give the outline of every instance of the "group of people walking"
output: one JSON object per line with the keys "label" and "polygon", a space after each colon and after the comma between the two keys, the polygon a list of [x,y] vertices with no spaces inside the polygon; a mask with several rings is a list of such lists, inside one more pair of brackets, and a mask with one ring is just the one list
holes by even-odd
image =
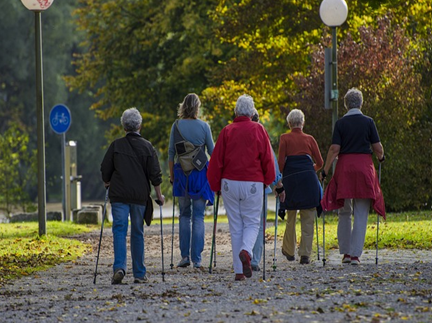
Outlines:
{"label": "group of people walking", "polygon": [[[202,268],[202,253],[204,249],[204,215],[206,206],[214,205],[214,194],[222,196],[229,223],[235,280],[240,281],[252,276],[252,271],[259,271],[262,251],[267,195],[273,191],[280,202],[280,216],[284,219],[286,209],[288,214],[282,248],[282,252],[288,261],[294,261],[297,242],[295,227],[298,210],[301,223],[301,238],[298,253],[301,264],[310,264],[315,218],[323,211],[339,209],[338,241],[343,263],[359,264],[364,242],[369,208],[371,204],[377,213],[385,217],[384,201],[371,156],[374,152],[381,163],[384,159],[384,153],[374,121],[361,113],[363,100],[361,91],[351,88],[343,100],[348,111],[335,125],[332,142],[322,172],[317,176],[324,163],[316,139],[303,132],[305,117],[301,110],[294,109],[286,116],[290,132],[280,136],[278,156],[274,153],[266,130],[259,122],[259,116],[252,97],[244,95],[239,96],[234,110],[235,116],[234,121],[221,130],[215,146],[209,125],[198,118],[201,102],[196,94],[188,94],[180,105],[178,111],[178,119],[172,125],[169,147],[169,161],[170,181],[173,186],[173,195],[178,201],[180,211],[179,220],[179,234],[181,258],[177,267]],[[154,186],[159,204],[164,205],[164,197],[159,189],[163,178],[154,146],[140,135],[142,117],[137,109],[131,108],[124,111],[120,121],[127,135],[112,142],[102,162],[101,171],[105,186],[110,188],[109,195],[112,206],[114,249],[114,258],[112,284],[120,284],[126,274],[126,240],[129,214],[131,221],[131,245],[132,269],[135,283],[148,282],[144,260],[144,242],[143,237],[144,215],[150,198],[150,183]],[[326,177],[336,158],[338,162],[332,178],[324,193],[320,182]],[[351,218],[354,213],[354,223],[352,227]]]}

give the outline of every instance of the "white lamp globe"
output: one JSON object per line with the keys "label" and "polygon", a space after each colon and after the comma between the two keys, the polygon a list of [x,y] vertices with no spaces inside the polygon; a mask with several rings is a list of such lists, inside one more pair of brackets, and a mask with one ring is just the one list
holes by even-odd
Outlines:
{"label": "white lamp globe", "polygon": [[342,25],[346,20],[348,13],[348,8],[346,2],[343,0],[323,0],[320,6],[319,12],[321,18],[325,25],[332,27],[336,27]]}
{"label": "white lamp globe", "polygon": [[22,4],[29,10],[34,11],[43,11],[48,9],[54,1],[55,0],[21,0]]}

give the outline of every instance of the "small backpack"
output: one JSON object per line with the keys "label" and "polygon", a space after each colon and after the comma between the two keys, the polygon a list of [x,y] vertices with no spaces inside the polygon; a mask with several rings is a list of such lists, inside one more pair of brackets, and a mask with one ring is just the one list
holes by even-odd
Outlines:
{"label": "small backpack", "polygon": [[190,173],[194,169],[201,171],[207,163],[207,157],[204,150],[204,145],[200,146],[196,146],[190,142],[184,139],[178,127],[178,119],[175,123],[174,134],[175,148],[178,158],[179,162],[184,173]]}

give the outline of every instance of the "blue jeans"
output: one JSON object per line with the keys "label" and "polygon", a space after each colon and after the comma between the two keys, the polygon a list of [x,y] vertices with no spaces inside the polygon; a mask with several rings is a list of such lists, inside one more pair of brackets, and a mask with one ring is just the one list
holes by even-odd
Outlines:
{"label": "blue jeans", "polygon": [[[261,216],[260,225],[258,234],[257,239],[254,245],[253,250],[253,254],[251,262],[251,265],[256,266],[258,266],[261,260],[263,252],[263,233],[264,235],[263,228],[263,219],[265,215],[265,218],[267,214],[262,215],[264,214],[263,213],[262,211]],[[265,204],[265,210],[267,210],[267,195],[266,193],[264,202]]]}
{"label": "blue jeans", "polygon": [[113,270],[122,269],[126,272],[127,266],[127,253],[126,240],[128,229],[128,219],[130,213],[131,223],[131,239],[130,243],[132,262],[133,276],[137,278],[141,278],[145,276],[146,272],[146,268],[144,264],[144,216],[146,205],[128,204],[116,202],[111,204],[112,208],[113,224],[112,228],[114,244],[114,259]]}
{"label": "blue jeans", "polygon": [[179,225],[180,249],[182,258],[191,256],[192,263],[201,263],[201,256],[204,246],[204,237],[205,233],[204,220],[204,213],[206,205],[206,200],[202,199],[202,198],[195,200],[183,197],[178,197],[180,210]]}

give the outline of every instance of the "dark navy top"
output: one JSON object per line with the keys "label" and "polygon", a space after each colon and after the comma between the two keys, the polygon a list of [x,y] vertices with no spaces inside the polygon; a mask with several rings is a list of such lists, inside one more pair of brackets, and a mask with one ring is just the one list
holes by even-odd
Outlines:
{"label": "dark navy top", "polygon": [[332,140],[332,144],[336,144],[341,146],[339,154],[372,154],[371,144],[381,142],[373,119],[360,113],[351,114],[349,113],[336,122]]}

